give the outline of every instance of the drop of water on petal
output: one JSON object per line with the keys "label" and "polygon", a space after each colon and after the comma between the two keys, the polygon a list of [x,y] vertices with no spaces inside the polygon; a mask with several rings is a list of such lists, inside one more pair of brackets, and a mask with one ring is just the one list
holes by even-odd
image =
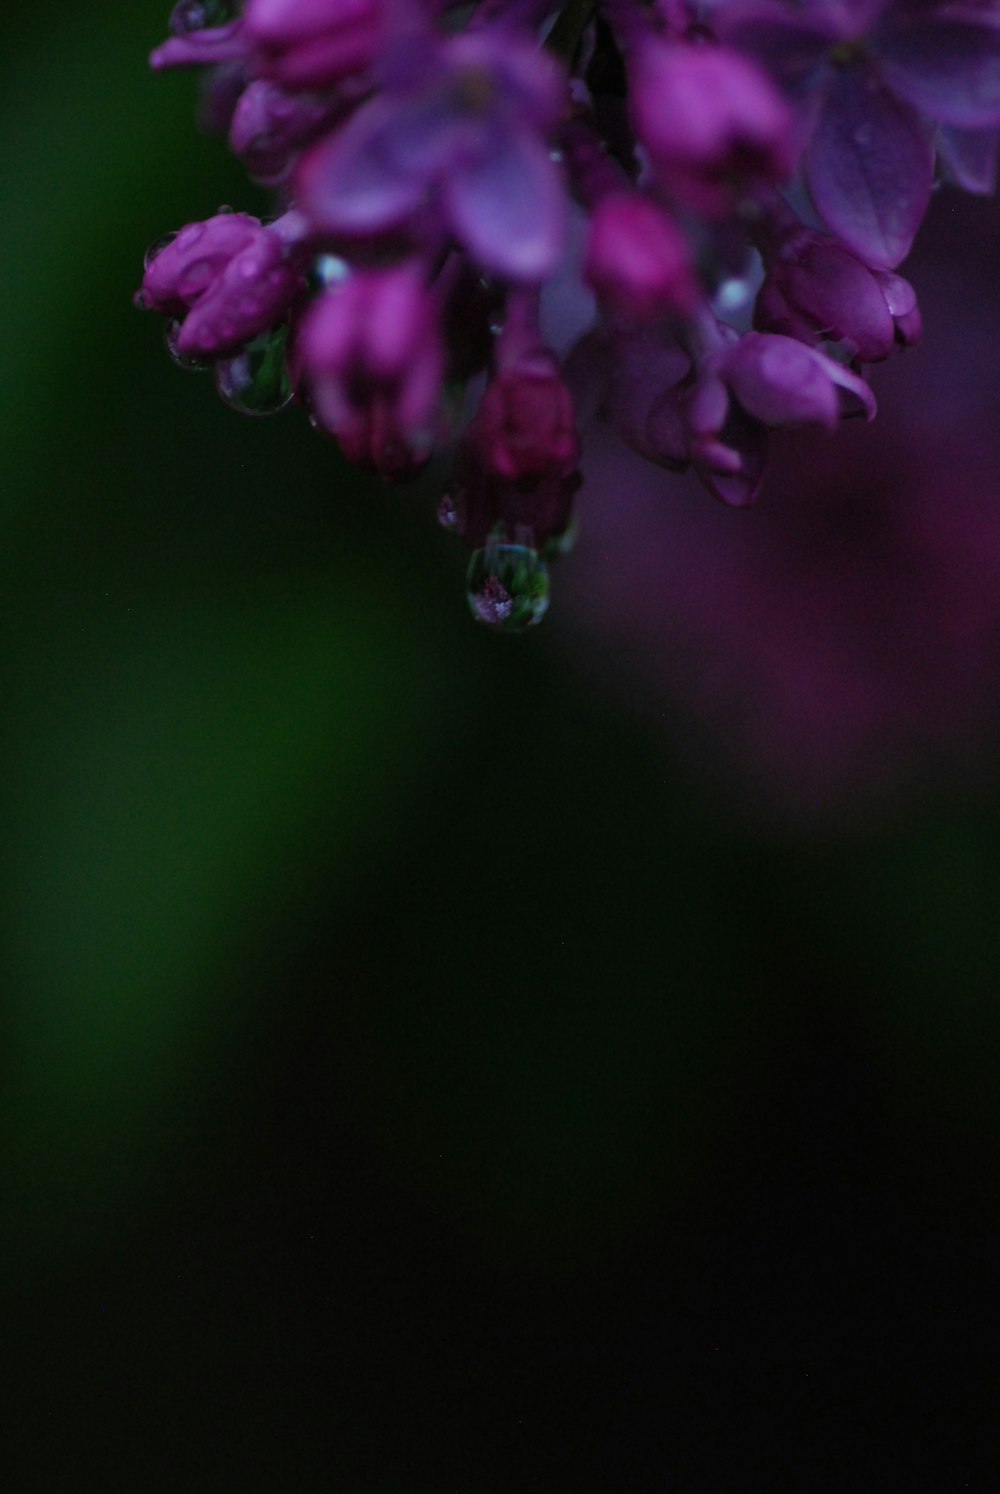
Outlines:
{"label": "drop of water on petal", "polygon": [[255,339],[234,356],[217,362],[215,366],[215,380],[217,391],[225,403],[240,413],[256,416],[276,414],[292,401],[293,390],[286,363],[287,326],[282,326]]}
{"label": "drop of water on petal", "polygon": [[232,19],[236,7],[227,0],[179,0],[172,10],[169,21],[169,29],[172,35],[178,36],[185,35],[210,27],[220,26]]}
{"label": "drop of water on petal", "polygon": [[474,553],[470,561],[467,577],[467,601],[476,620],[500,632],[518,633],[540,622],[549,605],[549,584],[547,567],[536,551],[521,545],[490,544]]}
{"label": "drop of water on petal", "polygon": [[168,353],[175,364],[184,371],[201,372],[207,371],[209,365],[179,350],[177,340],[182,324],[181,319],[173,318],[167,321],[164,328],[164,342]]}
{"label": "drop of water on petal", "polygon": [[178,237],[178,231],[172,231],[163,235],[147,248],[144,257],[144,268],[148,268],[154,259],[170,244]]}

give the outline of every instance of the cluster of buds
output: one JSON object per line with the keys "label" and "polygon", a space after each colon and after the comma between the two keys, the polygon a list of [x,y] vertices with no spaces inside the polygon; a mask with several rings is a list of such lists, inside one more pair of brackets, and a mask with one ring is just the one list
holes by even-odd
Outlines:
{"label": "cluster of buds", "polygon": [[874,416],[865,367],[918,340],[921,322],[913,288],[899,276],[938,176],[975,193],[992,191],[1000,119],[1000,0],[979,0],[969,9],[936,0],[577,0],[322,0],[180,0],[152,66],[205,68],[206,115],[276,201],[271,222],[225,210],[154,245],[136,301],[165,315],[169,351],[186,367],[213,367],[219,394],[237,409],[261,415],[297,401],[355,464],[399,482],[439,458],[449,464],[438,518],[470,547],[468,601],[479,622],[513,632],[538,621],[548,605],[548,562],[569,546],[584,430],[602,420],[634,451],[667,470],[693,469],[716,499],[747,506],[760,489],[769,428]]}

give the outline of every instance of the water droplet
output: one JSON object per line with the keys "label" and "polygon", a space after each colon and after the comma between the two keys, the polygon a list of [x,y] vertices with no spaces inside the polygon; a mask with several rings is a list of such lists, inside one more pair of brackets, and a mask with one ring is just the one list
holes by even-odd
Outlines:
{"label": "water droplet", "polygon": [[277,413],[286,407],[294,396],[285,356],[288,328],[284,325],[255,339],[233,357],[221,360],[215,364],[215,379],[217,391],[225,403],[240,413],[257,416]]}
{"label": "water droplet", "polygon": [[474,617],[485,625],[502,632],[518,633],[540,622],[548,607],[549,587],[547,567],[536,551],[526,546],[490,543],[485,549],[477,550],[471,558],[467,575],[467,598]]}
{"label": "water droplet", "polygon": [[322,254],[314,260],[309,270],[307,279],[310,293],[315,295],[330,287],[343,283],[350,276],[350,266],[346,260],[331,254]]}
{"label": "water droplet", "polygon": [[233,17],[236,7],[227,0],[179,0],[172,10],[169,21],[169,31],[176,36],[185,35],[207,28],[223,25]]}
{"label": "water droplet", "polygon": [[730,313],[740,310],[749,302],[752,292],[752,287],[748,281],[739,277],[731,277],[722,281],[715,294],[714,303],[716,308],[720,314]]}
{"label": "water droplet", "polygon": [[437,509],[437,521],[445,530],[453,531],[457,529],[459,521],[458,511],[452,496],[446,493],[441,499]]}
{"label": "water droplet", "polygon": [[177,231],[172,231],[163,235],[147,248],[144,257],[144,268],[148,268],[154,259],[170,244],[178,237]]}
{"label": "water droplet", "polygon": [[207,371],[209,365],[179,350],[177,346],[177,340],[182,324],[180,319],[174,318],[167,321],[164,328],[164,342],[169,355],[174,363],[180,368],[186,371],[199,372]]}

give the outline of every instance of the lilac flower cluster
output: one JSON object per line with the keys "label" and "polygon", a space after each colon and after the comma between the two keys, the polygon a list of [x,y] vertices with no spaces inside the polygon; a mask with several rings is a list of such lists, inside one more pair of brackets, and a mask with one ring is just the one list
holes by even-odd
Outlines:
{"label": "lilac flower cluster", "polygon": [[443,455],[451,467],[438,517],[470,546],[469,601],[476,619],[506,631],[537,623],[548,605],[548,561],[568,547],[585,427],[600,419],[646,460],[671,470],[693,469],[714,497],[742,507],[758,495],[771,427],[826,426],[876,410],[864,369],[921,336],[915,291],[898,273],[940,178],[978,194],[992,191],[1000,126],[1000,0],[959,5],[928,0],[581,0],[323,0],[180,0],[153,67],[205,67],[207,115],[277,202],[271,222],[224,210],[153,246],[137,300],[167,317],[167,347],[187,367],[213,366],[219,393],[236,408],[260,415],[297,400],[355,464],[397,481]]}

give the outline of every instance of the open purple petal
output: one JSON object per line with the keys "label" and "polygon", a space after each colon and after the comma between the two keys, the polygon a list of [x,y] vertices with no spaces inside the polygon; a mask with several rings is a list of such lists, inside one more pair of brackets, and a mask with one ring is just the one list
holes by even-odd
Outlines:
{"label": "open purple petal", "polygon": [[833,83],[806,155],[806,178],[815,206],[827,226],[874,268],[894,268],[905,257],[927,209],[933,176],[933,153],[921,121],[909,105],[893,96],[871,69],[861,64],[842,67]]}
{"label": "open purple petal", "polygon": [[810,348],[790,338],[772,334],[748,333],[727,359],[725,376],[738,402],[749,415],[769,426],[777,426],[814,423],[831,427],[836,424],[838,412],[837,390],[827,367],[827,360]]}
{"label": "open purple petal", "polygon": [[455,163],[442,184],[445,211],[455,234],[483,268],[513,281],[540,283],[556,269],[563,249],[567,227],[567,201],[561,178],[542,139],[527,130],[495,132],[476,155]]}
{"label": "open purple petal", "polygon": [[932,18],[920,23],[889,28],[878,40],[879,66],[892,89],[933,120],[966,128],[982,128],[1000,124],[1000,28],[995,24],[968,18]]}
{"label": "open purple petal", "polygon": [[[295,182],[297,203],[319,230],[334,234],[355,235],[377,234],[400,224],[420,206],[429,187],[449,121],[443,116],[416,118],[389,99],[378,99],[362,107],[340,131],[328,137],[304,155],[297,170]],[[419,133],[422,152],[415,146],[413,135]]]}

